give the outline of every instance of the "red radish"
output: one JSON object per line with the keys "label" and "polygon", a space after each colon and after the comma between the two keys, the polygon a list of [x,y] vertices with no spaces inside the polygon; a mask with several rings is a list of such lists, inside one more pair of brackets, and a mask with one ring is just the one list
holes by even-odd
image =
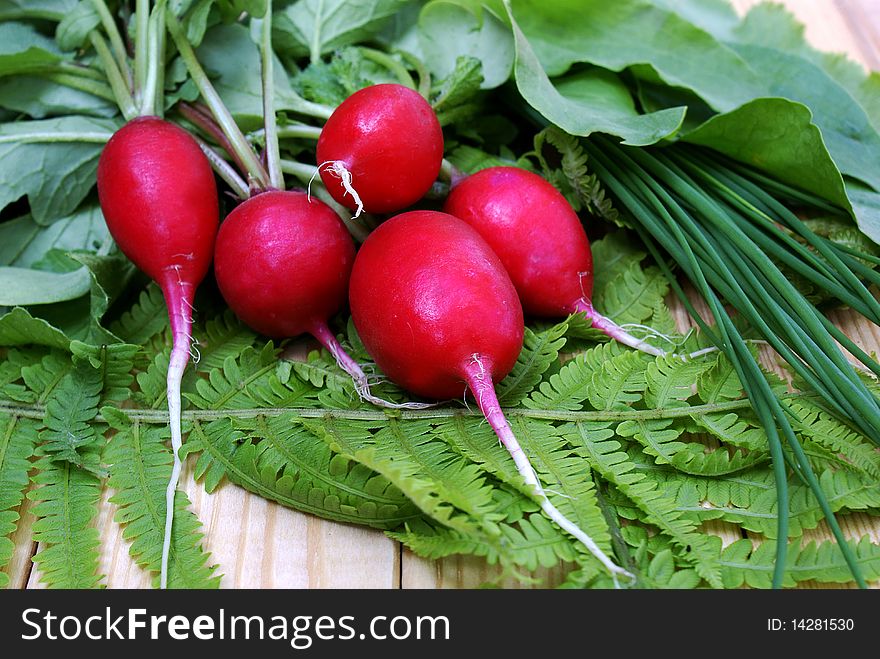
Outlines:
{"label": "red radish", "polygon": [[210,164],[193,138],[183,129],[155,117],[140,117],[129,122],[113,135],[100,155],[97,173],[97,181],[100,204],[110,232],[123,253],[160,286],[168,308],[173,341],[167,377],[167,393],[174,462],[166,496],[166,520],[161,572],[161,588],[167,586],[167,567],[174,507],[173,502],[181,466],[178,454],[182,442],[180,389],[183,373],[190,356],[193,301],[195,291],[210,267],[219,214],[216,185]]}
{"label": "red radish", "polygon": [[515,289],[499,258],[475,230],[451,215],[430,211],[412,211],[397,216],[380,225],[364,242],[354,263],[349,293],[352,317],[365,347],[389,379],[419,396],[440,399],[457,397],[469,388],[488,422],[511,455],[520,474],[535,493],[548,516],[587,547],[613,574],[630,574],[614,564],[589,537],[550,502],[530,462],[518,442],[498,402],[494,386],[511,371],[521,350],[524,331],[522,308]]}
{"label": "red radish", "polygon": [[352,376],[361,399],[387,407],[425,407],[417,403],[393,404],[370,394],[367,377],[359,365],[344,351],[326,322],[344,306],[355,253],[355,245],[343,222],[331,208],[319,200],[310,199],[302,192],[277,190],[258,194],[235,208],[222,224],[217,238],[215,258],[215,275],[223,297],[242,321],[260,333],[277,339],[309,333],[328,349],[342,369]]}
{"label": "red radish", "polygon": [[500,258],[515,285],[526,314],[544,317],[564,316],[576,312],[584,312],[593,326],[619,342],[653,355],[666,355],[665,351],[633,336],[611,320],[597,312],[592,305],[593,271],[590,244],[579,218],[562,194],[542,177],[523,169],[512,167],[492,167],[463,178],[454,185],[442,210],[463,220],[479,232]]}
{"label": "red radish", "polygon": [[433,109],[420,94],[400,84],[378,84],[355,92],[340,105],[327,120],[317,143],[317,158],[322,181],[335,200],[359,214],[363,210],[373,213],[393,212],[414,204],[430,189],[440,171],[444,147],[442,130]]}

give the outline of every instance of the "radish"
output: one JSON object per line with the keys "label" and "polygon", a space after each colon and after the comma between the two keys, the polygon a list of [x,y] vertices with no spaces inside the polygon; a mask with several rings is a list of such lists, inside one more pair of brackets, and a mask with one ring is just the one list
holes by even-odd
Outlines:
{"label": "radish", "polygon": [[509,274],[527,314],[543,317],[563,316],[583,311],[595,328],[621,343],[653,355],[662,356],[666,352],[633,336],[615,322],[596,311],[592,304],[593,272],[590,244],[579,218],[565,198],[554,186],[541,177],[524,169],[512,167],[490,167],[456,181],[443,207],[444,211],[467,222],[486,240],[498,256]]}
{"label": "radish", "polygon": [[347,354],[328,326],[328,319],[340,311],[346,301],[349,279],[355,256],[355,245],[343,222],[329,206],[318,200],[310,199],[304,192],[275,190],[256,195],[235,208],[222,223],[217,239],[214,265],[217,282],[224,299],[241,320],[258,332],[274,338],[286,338],[308,333],[315,337],[335,358],[339,366],[353,378],[356,390],[361,399],[386,407],[420,408],[426,406],[418,403],[391,403],[371,394],[367,377],[357,362]]}
{"label": "radish", "polygon": [[397,211],[418,201],[433,185],[441,168],[444,146],[442,130],[433,109],[421,95],[405,86],[397,84],[379,84],[362,89],[348,97],[330,116],[321,132],[316,149],[320,175],[324,185],[336,201],[357,212],[384,213]]}
{"label": "radish", "polygon": [[178,453],[181,446],[181,380],[190,355],[193,302],[195,290],[210,268],[219,215],[217,190],[210,164],[193,138],[183,129],[156,117],[145,116],[131,120],[113,135],[101,153],[97,173],[97,183],[100,203],[109,231],[123,253],[161,287],[168,309],[173,341],[167,377],[167,393],[174,462],[166,494],[166,514],[160,582],[163,589],[167,586],[167,572],[175,494],[181,467]]}
{"label": "radish", "polygon": [[352,318],[365,347],[391,381],[422,397],[441,399],[457,397],[469,388],[491,427],[510,454],[525,482],[532,488],[546,514],[562,528],[575,537],[615,575],[629,573],[614,564],[586,533],[565,517],[549,500],[535,471],[518,442],[498,402],[494,386],[511,371],[521,350],[524,332],[522,308],[515,289],[499,258],[474,229],[451,215],[432,211],[412,211],[397,216],[380,225],[364,242],[354,262],[349,293]]}

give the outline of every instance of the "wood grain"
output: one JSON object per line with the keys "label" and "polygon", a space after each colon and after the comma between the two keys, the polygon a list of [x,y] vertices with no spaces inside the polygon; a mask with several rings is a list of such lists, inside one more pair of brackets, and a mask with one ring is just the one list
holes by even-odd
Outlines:
{"label": "wood grain", "polygon": [[[227,483],[209,496],[192,478],[191,468],[186,469],[181,483],[193,501],[193,508],[206,527],[206,543],[223,575],[222,586],[228,588],[468,588],[499,579],[499,571],[472,557],[455,557],[437,561],[419,559],[377,531],[326,521],[285,508]],[[786,0],[782,3],[806,25],[805,36],[816,48],[845,53],[867,67],[880,70],[880,3],[876,0]],[[149,588],[150,578],[132,562],[120,526],[111,521],[116,509],[108,500],[112,493],[105,491],[96,524],[101,536],[101,572],[107,575],[106,586],[113,588]],[[22,521],[13,539],[17,547],[8,570],[12,588],[40,588],[38,570],[32,570],[30,558],[36,549],[32,540],[31,504],[26,501],[21,510]],[[832,320],[867,351],[880,351],[880,330],[845,310],[833,313]],[[858,514],[842,518],[842,526],[847,536],[858,537],[867,534],[880,543],[880,519]],[[738,527],[717,520],[704,524],[704,531],[720,536],[726,545],[743,537]],[[831,536],[823,525],[804,534],[805,541],[826,539]],[[544,574],[550,584],[560,581],[564,571],[558,568]],[[739,12],[746,12],[757,0],[733,0]],[[683,328],[688,318],[675,302],[672,309]],[[508,578],[497,582],[504,587],[521,587],[519,583]],[[829,587],[807,583],[804,587]]]}

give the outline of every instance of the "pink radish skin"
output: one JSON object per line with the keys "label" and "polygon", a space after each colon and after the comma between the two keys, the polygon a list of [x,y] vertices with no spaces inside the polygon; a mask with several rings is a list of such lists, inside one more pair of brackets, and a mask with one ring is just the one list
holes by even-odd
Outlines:
{"label": "pink radish skin", "polygon": [[357,212],[384,213],[399,211],[421,199],[434,183],[441,168],[444,145],[442,130],[431,105],[418,92],[398,84],[378,84],[356,91],[338,107],[327,121],[318,140],[316,151],[321,179],[329,192],[337,202]]}
{"label": "pink radish skin", "polygon": [[219,215],[216,184],[210,165],[194,139],[183,129],[155,117],[141,117],[129,122],[113,135],[103,150],[98,164],[97,179],[100,204],[110,232],[122,252],[161,287],[168,309],[173,341],[167,377],[167,393],[174,462],[166,494],[166,519],[160,578],[161,588],[167,587],[167,572],[174,507],[174,497],[181,467],[178,453],[182,444],[180,387],[183,373],[190,356],[194,292],[210,268]]}
{"label": "pink radish skin", "polygon": [[264,335],[275,338],[293,337],[306,333],[311,334],[332,354],[338,365],[352,377],[358,394],[363,400],[386,407],[425,407],[416,403],[394,404],[371,395],[367,377],[358,363],[347,354],[328,326],[328,319],[342,309],[346,301],[349,279],[355,256],[355,245],[343,222],[329,206],[298,191],[268,191],[251,198],[234,209],[222,224],[217,238],[214,267],[219,288],[229,306],[243,322]]}
{"label": "pink radish skin", "polygon": [[551,502],[504,415],[495,392],[495,385],[511,371],[521,350],[524,331],[522,308],[515,289],[499,258],[475,230],[452,215],[430,211],[412,211],[389,219],[369,235],[355,258],[349,293],[352,318],[366,349],[392,381],[420,396],[440,399],[457,397],[468,388],[476,399],[482,413],[511,456],[526,484],[532,488],[545,513],[567,532],[579,540],[615,577],[632,575],[613,563],[586,533],[565,517]]}
{"label": "pink radish skin", "polygon": [[583,311],[594,327],[619,342],[655,356],[666,355],[665,351],[633,336],[611,320],[595,310],[592,304],[593,274],[590,244],[579,218],[562,194],[542,177],[523,169],[511,167],[492,167],[458,180],[453,187],[443,207],[443,211],[463,220],[479,232],[499,257],[510,275],[527,314],[542,317],[557,317]]}

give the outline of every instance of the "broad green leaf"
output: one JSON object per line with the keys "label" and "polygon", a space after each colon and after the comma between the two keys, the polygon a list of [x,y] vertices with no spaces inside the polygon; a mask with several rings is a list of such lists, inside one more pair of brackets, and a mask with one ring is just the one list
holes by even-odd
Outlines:
{"label": "broad green leaf", "polygon": [[0,345],[6,346],[39,345],[69,350],[70,339],[66,337],[63,331],[55,327],[47,321],[41,318],[35,317],[27,310],[21,307],[16,307],[0,316]]}
{"label": "broad green leaf", "polygon": [[466,56],[475,58],[481,62],[483,79],[480,87],[487,89],[498,87],[509,79],[514,61],[514,44],[509,29],[499,20],[487,12],[483,12],[481,18],[457,2],[446,0],[433,0],[422,9],[418,23],[418,40],[423,58],[431,73],[438,78],[447,78],[455,69],[459,57]]}
{"label": "broad green leaf", "polygon": [[384,23],[407,4],[407,0],[301,0],[278,12],[273,23],[273,36],[275,48],[296,57],[309,55],[313,62],[318,61],[322,55],[347,45],[366,40],[378,33]]}
{"label": "broad green leaf", "polygon": [[28,215],[0,224],[0,266],[13,266],[27,268],[44,258],[49,251],[54,249],[68,251],[76,250],[95,251],[108,239],[109,233],[99,207],[95,205],[82,208],[73,214],[60,219],[48,226],[39,225]]}
{"label": "broad green leaf", "polygon": [[92,2],[80,2],[72,12],[65,16],[56,29],[56,40],[60,48],[66,51],[74,50],[82,46],[88,38],[88,33],[100,24],[100,17]]}
{"label": "broad green leaf", "polygon": [[0,107],[38,119],[66,116],[71,114],[110,118],[118,115],[118,109],[115,103],[87,92],[61,85],[48,78],[31,75],[17,75],[0,79]]}
{"label": "broad green leaf", "polygon": [[644,115],[638,113],[629,92],[620,80],[612,73],[595,68],[570,75],[553,86],[526,37],[514,21],[513,26],[516,50],[515,74],[517,87],[527,102],[550,121],[571,134],[585,136],[595,132],[603,132],[621,137],[627,144],[644,145],[656,142],[674,133],[682,123],[686,108],[674,108]]}
{"label": "broad green leaf", "polygon": [[60,61],[61,57],[57,52],[54,42],[36,31],[32,26],[20,23],[0,23],[0,77],[5,76],[42,70]]}
{"label": "broad green leaf", "polygon": [[35,18],[59,21],[76,8],[79,0],[0,0],[0,20],[14,20],[28,18]]}
{"label": "broad green leaf", "polygon": [[91,281],[87,268],[83,267],[71,272],[60,273],[17,267],[0,267],[0,305],[9,306],[50,304],[75,299],[90,291]]}
{"label": "broad green leaf", "polygon": [[763,94],[763,76],[751,68],[743,58],[708,33],[674,13],[648,0],[617,0],[613,3],[602,0],[512,0],[513,15],[550,77],[565,73],[574,63],[587,62],[616,71],[638,64],[649,64],[660,78],[670,85],[694,89],[716,110],[728,110]]}
{"label": "broad green leaf", "polygon": [[27,194],[34,220],[40,224],[47,224],[72,212],[94,185],[98,158],[104,145],[118,126],[115,121],[78,116],[70,116],[54,119],[0,124],[0,209]]}
{"label": "broad green leaf", "polygon": [[[809,107],[813,116],[813,121],[820,129],[828,150],[842,173],[864,181],[876,189],[880,188],[880,136],[871,124],[864,110],[843,88],[818,66],[798,56],[784,53],[774,49],[760,46],[738,44],[733,47],[757,70],[761,70],[765,86],[764,96],[778,96],[803,103]],[[772,124],[767,129],[772,130]]]}
{"label": "broad green leaf", "polygon": [[783,181],[812,192],[844,207],[848,206],[842,178],[830,156],[823,140],[823,134],[813,122],[813,115],[804,104],[780,98],[760,98],[745,104],[733,111],[717,115],[695,130],[683,137],[685,141],[707,146],[773,175]]}

